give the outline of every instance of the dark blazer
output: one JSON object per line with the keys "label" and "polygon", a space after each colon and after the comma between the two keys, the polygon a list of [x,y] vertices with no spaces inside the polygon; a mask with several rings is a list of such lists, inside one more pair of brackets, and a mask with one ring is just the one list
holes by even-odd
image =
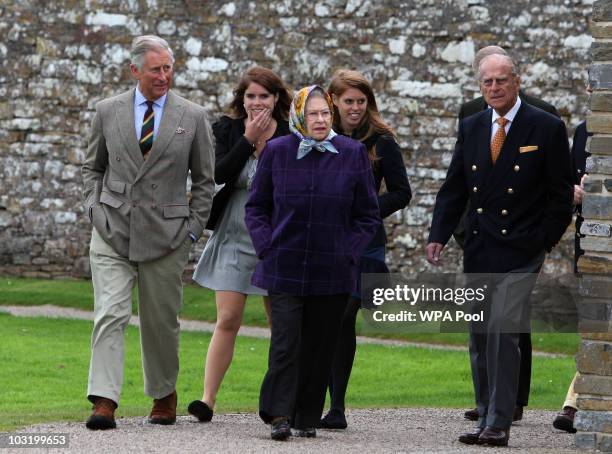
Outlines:
{"label": "dark blazer", "polygon": [[[397,211],[406,207],[410,201],[412,194],[405,166],[399,145],[392,135],[375,133],[363,142],[368,151],[374,146],[377,158],[373,167],[373,171],[380,212],[380,217],[384,219]],[[387,240],[384,225],[381,223],[379,228],[367,249],[385,246]],[[386,191],[380,195],[380,189],[384,179]],[[360,133],[356,131],[353,138]]]}
{"label": "dark blazer", "polygon": [[[458,115],[459,121],[466,117],[482,111],[488,108],[488,107],[484,100],[482,96],[462,104]],[[520,89],[519,94],[522,101],[532,105],[552,114],[560,118],[559,114],[555,107],[548,103],[538,98],[533,97],[526,94]],[[460,222],[453,233],[454,238],[461,248],[464,248],[465,236],[465,231],[463,226],[463,222]]]}
{"label": "dark blazer", "polygon": [[245,219],[257,255],[261,258],[252,277],[252,283],[273,293],[283,293],[299,296],[351,293],[356,289],[358,260],[380,225],[380,215],[370,162],[364,144],[339,134],[331,140],[339,153],[312,151],[302,159],[297,159],[299,139],[293,134],[269,141],[261,156],[247,205]]}
{"label": "dark blazer", "polygon": [[[225,185],[214,197],[210,215],[205,228],[213,231],[217,222],[226,207],[234,188],[235,182],[249,158],[253,154],[254,149],[244,136],[245,128],[243,118],[233,119],[227,116],[223,116],[212,125],[213,134],[215,138],[215,161],[214,178],[216,183]],[[289,134],[288,121],[277,121],[277,127],[273,138]]]}
{"label": "dark blazer", "polygon": [[[480,97],[476,98],[461,105],[458,117],[460,121],[465,118],[488,108],[483,96]],[[519,95],[522,101],[539,108],[560,118],[560,115],[555,107],[541,99],[530,96],[520,90]]]}
{"label": "dark blazer", "polygon": [[586,144],[588,137],[593,135],[587,132],[586,121],[583,121],[577,126],[575,130],[571,152],[572,158],[574,180],[574,184],[579,185],[582,177],[585,173],[586,159],[591,154],[586,152]]}
{"label": "dark blazer", "polygon": [[466,236],[464,255],[464,272],[507,272],[525,265],[544,249],[548,251],[559,241],[572,218],[573,183],[567,134],[564,123],[556,117],[526,103],[522,103],[511,126],[497,162],[493,167],[490,157],[491,108],[460,121],[457,143],[446,179],[437,196],[429,238],[429,242],[446,244],[459,220],[468,200],[470,204],[465,222]]}
{"label": "dark blazer", "polygon": [[[586,151],[586,144],[588,137],[593,135],[587,132],[586,123],[584,120],[577,126],[574,134],[573,143],[571,151],[573,170],[574,184],[579,185],[582,178],[585,173],[586,159],[591,154]],[[582,204],[575,207],[576,214],[575,227],[575,239],[574,244],[575,248],[574,263],[574,272],[578,272],[578,260],[580,256],[584,254],[584,250],[581,248],[580,241],[584,236],[580,231],[584,219],[582,215]]]}

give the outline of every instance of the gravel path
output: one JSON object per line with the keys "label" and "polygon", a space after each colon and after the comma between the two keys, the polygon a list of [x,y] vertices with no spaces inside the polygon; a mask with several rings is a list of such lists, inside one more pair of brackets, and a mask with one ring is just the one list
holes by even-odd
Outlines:
{"label": "gravel path", "polygon": [[[509,448],[490,448],[463,445],[456,441],[457,436],[471,427],[470,423],[461,419],[462,410],[452,409],[409,408],[399,409],[351,410],[347,416],[350,427],[345,431],[331,431],[319,430],[315,439],[292,438],[284,442],[271,441],[268,428],[253,414],[232,414],[216,415],[212,423],[197,423],[192,417],[184,416],[178,418],[176,425],[163,427],[147,424],[144,418],[127,418],[118,420],[118,429],[109,431],[88,431],[82,423],[59,423],[31,426],[19,432],[56,433],[69,433],[69,449],[52,449],[52,453],[67,452],[71,453],[90,452],[135,453],[219,453],[223,452],[258,453],[278,452],[287,453],[468,453],[472,452],[489,453],[501,452],[506,453],[524,452],[539,453],[569,453],[580,452],[573,448],[573,436],[553,429],[551,425],[554,412],[537,410],[525,412],[524,419],[512,427]],[[25,453],[25,449],[11,449],[3,452]],[[48,452],[41,449],[28,449],[27,452]]]}
{"label": "gravel path", "polygon": [[[29,306],[4,306],[0,305],[0,312],[4,312],[15,316],[32,317],[67,318],[85,320],[93,320],[93,312],[84,310],[62,307],[51,305]],[[424,348],[442,350],[463,351],[467,352],[467,346],[461,346],[432,344],[391,339],[384,339],[361,336],[357,336],[357,342],[361,344],[372,344]],[[208,332],[212,333],[214,329],[214,323],[182,319],[180,320],[181,330],[185,331]],[[267,328],[247,326],[242,326],[239,331],[239,335],[259,338],[270,338],[270,333]],[[533,356],[554,358],[567,357],[568,355],[533,351]],[[133,315],[130,320],[130,325],[137,326],[139,325],[138,317]]]}

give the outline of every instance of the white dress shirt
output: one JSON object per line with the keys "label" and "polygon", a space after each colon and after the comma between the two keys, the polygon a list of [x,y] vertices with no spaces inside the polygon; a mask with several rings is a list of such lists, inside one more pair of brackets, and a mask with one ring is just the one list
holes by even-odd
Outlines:
{"label": "white dress shirt", "polygon": [[[519,96],[517,96],[517,100],[513,107],[507,112],[504,116],[508,121],[505,126],[506,135],[508,134],[509,130],[521,104],[521,100]],[[499,127],[497,120],[500,116],[493,108],[492,110],[492,124],[490,140],[492,142]]]}

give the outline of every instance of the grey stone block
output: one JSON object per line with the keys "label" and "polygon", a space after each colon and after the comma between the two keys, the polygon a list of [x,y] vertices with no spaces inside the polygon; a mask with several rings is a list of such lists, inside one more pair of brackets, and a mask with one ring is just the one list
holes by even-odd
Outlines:
{"label": "grey stone block", "polygon": [[596,63],[598,64],[593,64],[590,68],[589,77],[589,81],[591,86],[594,90],[603,89],[608,89],[612,88],[612,64]]}
{"label": "grey stone block", "polygon": [[598,440],[597,449],[601,451],[601,452],[608,453],[612,452],[612,435],[602,434],[598,434]]}
{"label": "grey stone block", "polygon": [[575,444],[576,448],[581,449],[596,449],[597,438],[595,433],[577,433],[575,436]]}
{"label": "grey stone block", "polygon": [[588,218],[603,219],[612,219],[612,197],[597,195],[590,195],[585,196],[582,204],[583,216]]}
{"label": "grey stone block", "polygon": [[597,22],[612,21],[612,0],[598,0],[593,3],[593,13],[592,20]]}
{"label": "grey stone block", "polygon": [[579,232],[585,235],[605,237],[611,237],[611,228],[610,224],[602,223],[591,221],[584,221]]}
{"label": "grey stone block", "polygon": [[[587,148],[591,153],[601,155],[612,155],[612,137],[606,136],[595,136],[588,139]],[[588,129],[588,122],[587,127]]]}
{"label": "grey stone block", "polygon": [[586,165],[586,172],[589,173],[608,174],[612,174],[612,156],[610,157],[590,156],[592,157],[587,158]]}
{"label": "grey stone block", "polygon": [[586,411],[577,411],[574,423],[574,427],[578,430],[584,432],[607,432],[612,433],[612,412]]}
{"label": "grey stone block", "polygon": [[[584,188],[585,192],[592,193],[598,193],[602,192],[603,184],[602,180],[598,179],[585,178],[584,183]],[[587,170],[587,172],[593,172],[588,170]]]}
{"label": "grey stone block", "polygon": [[607,42],[602,42],[594,41],[591,46],[591,55],[594,61],[612,61],[612,46]]}

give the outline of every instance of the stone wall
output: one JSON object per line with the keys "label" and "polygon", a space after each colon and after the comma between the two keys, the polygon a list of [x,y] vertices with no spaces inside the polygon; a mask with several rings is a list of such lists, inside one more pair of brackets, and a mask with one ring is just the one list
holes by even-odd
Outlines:
{"label": "stone wall", "polygon": [[[512,51],[521,66],[524,90],[557,105],[570,130],[585,116],[586,96],[583,88],[591,39],[589,28],[593,0],[410,0],[400,1],[346,0],[257,2],[253,1],[137,0],[34,1],[0,2],[0,176],[0,274],[47,277],[88,275],[87,251],[90,228],[82,210],[79,166],[84,156],[92,110],[97,101],[133,86],[128,69],[128,48],[133,35],[155,32],[169,40],[176,53],[175,88],[184,96],[207,107],[213,119],[221,113],[241,72],[256,63],[274,68],[294,89],[313,82],[326,83],[335,68],[350,67],[363,71],[374,85],[384,117],[397,129],[414,193],[410,207],[388,220],[390,267],[419,271],[427,268],[423,252],[434,199],[450,161],[456,129],[456,114],[461,103],[476,96],[477,88],[470,66],[475,51],[482,46],[497,43]],[[571,272],[571,231],[562,246],[554,251],[546,265],[548,270]],[[461,257],[454,245],[447,249],[445,269],[458,269]],[[197,256],[205,240],[201,241],[192,256]]]}
{"label": "stone wall", "polygon": [[577,402],[579,409],[576,418],[575,426],[579,431],[576,437],[576,445],[581,448],[612,452],[612,324],[612,245],[612,79],[612,0],[599,0],[594,3],[592,33],[595,39],[592,45],[592,64],[590,68],[590,82],[594,90],[590,103],[590,112],[587,118],[587,129],[594,134],[588,146],[591,156],[587,159],[588,182],[583,207],[585,221],[581,230],[585,236],[580,243],[586,254],[579,259],[579,271],[584,274],[579,289],[582,307],[596,308],[597,319],[584,324],[583,330],[588,331],[589,325],[594,325],[598,333],[583,333],[581,346],[577,356],[577,368],[580,375],[576,382],[575,390],[578,394]]}

